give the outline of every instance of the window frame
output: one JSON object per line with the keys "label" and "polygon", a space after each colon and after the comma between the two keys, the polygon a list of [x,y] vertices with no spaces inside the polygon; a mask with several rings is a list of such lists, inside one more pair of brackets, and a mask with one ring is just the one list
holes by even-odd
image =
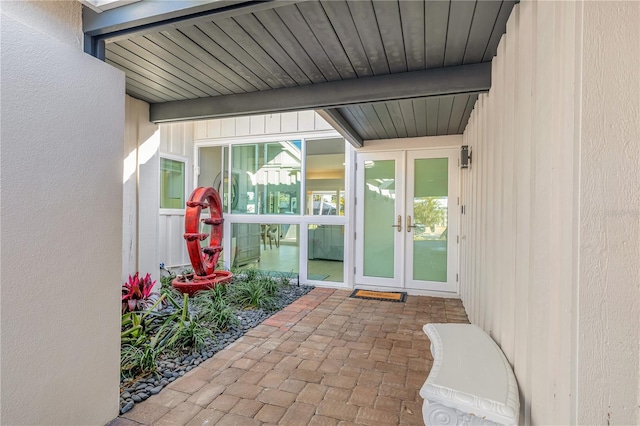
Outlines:
{"label": "window frame", "polygon": [[[344,225],[345,239],[343,268],[344,266],[343,282],[322,282],[322,284],[337,288],[350,288],[353,283],[353,274],[349,273],[353,268],[354,263],[353,254],[353,239],[355,211],[355,193],[354,189],[355,177],[355,151],[345,139],[345,201],[348,207],[344,215],[306,215],[306,194],[307,142],[319,139],[340,138],[345,138],[334,130],[325,131],[301,132],[261,135],[251,135],[235,137],[222,137],[202,139],[194,142],[193,148],[194,152],[193,156],[195,164],[199,166],[199,152],[200,148],[221,146],[229,148],[228,165],[226,171],[228,175],[228,186],[224,189],[229,192],[233,171],[231,165],[233,161],[233,146],[250,144],[271,143],[282,141],[301,140],[302,144],[301,155],[301,167],[300,196],[297,201],[299,212],[295,214],[289,214],[231,213],[230,202],[224,213],[224,235],[231,235],[232,224],[239,223],[254,223],[286,224],[299,225],[299,256],[298,265],[301,282],[318,283],[308,279],[307,263],[308,259],[308,225]],[[229,253],[231,249],[231,238],[224,238],[223,243],[224,250]],[[193,176],[193,185],[198,186],[198,169]],[[224,264],[225,268],[229,268],[229,258],[225,257]]]}

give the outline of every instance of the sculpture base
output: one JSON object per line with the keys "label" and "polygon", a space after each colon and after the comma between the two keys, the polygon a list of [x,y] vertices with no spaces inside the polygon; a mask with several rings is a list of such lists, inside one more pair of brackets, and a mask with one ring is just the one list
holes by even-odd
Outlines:
{"label": "sculpture base", "polygon": [[231,282],[233,275],[230,271],[215,270],[212,274],[205,276],[199,276],[191,274],[175,278],[172,282],[172,287],[181,292],[181,293],[185,293],[191,296],[197,292],[203,290],[212,289],[218,285],[223,285]]}

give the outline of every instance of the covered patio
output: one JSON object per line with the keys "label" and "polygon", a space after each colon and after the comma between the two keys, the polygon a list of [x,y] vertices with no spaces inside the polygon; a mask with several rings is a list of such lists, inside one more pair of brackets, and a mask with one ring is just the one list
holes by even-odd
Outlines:
{"label": "covered patio", "polygon": [[[115,1],[122,6],[98,13],[76,1],[0,1],[1,104],[0,207],[0,321],[0,424],[106,424],[118,414],[122,274],[160,270],[157,247],[159,191],[144,191],[145,186],[157,188],[161,144],[196,139],[192,120],[226,120],[222,126],[207,125],[205,138],[223,137],[257,123],[256,114],[274,115],[279,121],[264,121],[264,131],[286,122],[277,116],[314,109],[350,143],[355,154],[345,165],[353,168],[368,154],[399,154],[407,164],[410,152],[454,147],[472,153],[470,167],[457,170],[460,203],[451,209],[460,223],[457,235],[447,230],[459,260],[451,264],[452,290],[444,296],[461,300],[410,296],[406,305],[347,299],[347,290],[316,290],[316,309],[299,303],[261,327],[122,417],[116,423],[199,424],[209,419],[219,424],[284,423],[306,424],[405,423],[420,422],[418,390],[429,369],[428,341],[420,328],[429,321],[468,321],[480,327],[500,346],[518,381],[521,424],[640,424],[640,166],[640,79],[640,1],[464,1],[297,1],[293,0]],[[353,249],[344,270],[352,289],[358,283]],[[358,218],[351,207],[344,234],[355,242]],[[417,217],[401,202],[395,218]],[[159,125],[172,131],[161,141]],[[262,128],[238,136],[253,138]],[[274,215],[267,223],[287,223]]]}
{"label": "covered patio", "polygon": [[111,426],[144,424],[163,425],[245,425],[278,424],[284,425],[393,424],[422,425],[422,400],[418,393],[428,374],[433,359],[429,350],[429,341],[421,328],[428,322],[468,322],[461,300],[416,296],[408,296],[405,303],[348,298],[349,291],[324,288],[316,288],[245,335],[162,390],[112,422]]}

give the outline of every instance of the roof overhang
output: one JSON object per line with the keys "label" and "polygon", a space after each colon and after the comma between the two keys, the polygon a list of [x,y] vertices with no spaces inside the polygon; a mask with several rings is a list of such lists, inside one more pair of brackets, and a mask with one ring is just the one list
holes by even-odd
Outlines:
{"label": "roof overhang", "polygon": [[479,2],[466,2],[441,0],[411,1],[287,0],[269,1],[213,0],[164,2],[143,0],[99,13],[84,7],[85,51],[124,71],[127,77],[127,91],[131,96],[148,101],[153,122],[167,122],[315,109],[355,145],[362,145],[363,140],[462,133],[478,94],[490,90],[491,62],[515,0],[491,0]]}

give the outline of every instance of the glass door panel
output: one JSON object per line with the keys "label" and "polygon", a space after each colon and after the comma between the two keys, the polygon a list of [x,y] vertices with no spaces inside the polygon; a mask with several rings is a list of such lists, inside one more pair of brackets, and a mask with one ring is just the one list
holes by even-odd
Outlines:
{"label": "glass door panel", "polygon": [[369,167],[365,169],[365,175],[364,208],[367,213],[364,219],[364,274],[368,276],[377,277],[394,278],[394,235],[395,229],[389,226],[393,221],[395,213],[395,160],[376,161]]}
{"label": "glass door panel", "polygon": [[401,208],[402,180],[399,174],[401,170],[402,153],[376,153],[360,155],[358,161],[358,181],[364,183],[358,187],[357,216],[363,220],[358,220],[358,228],[356,234],[356,242],[359,249],[358,252],[356,272],[357,282],[363,284],[397,287],[401,285],[399,275],[402,268],[398,267],[402,249],[401,243],[403,222]]}
{"label": "glass door panel", "polygon": [[447,229],[446,224],[448,204],[448,158],[435,158],[433,159],[416,159],[414,165],[413,224],[413,278],[417,280],[447,282]]}
{"label": "glass door panel", "polygon": [[456,282],[457,258],[457,212],[456,208],[450,208],[452,201],[457,206],[457,198],[451,196],[457,192],[457,152],[453,150],[425,150],[407,152],[407,190],[406,199],[407,225],[411,220],[411,226],[407,226],[405,246],[406,256],[406,287],[411,288],[440,291],[455,291],[457,286]]}

